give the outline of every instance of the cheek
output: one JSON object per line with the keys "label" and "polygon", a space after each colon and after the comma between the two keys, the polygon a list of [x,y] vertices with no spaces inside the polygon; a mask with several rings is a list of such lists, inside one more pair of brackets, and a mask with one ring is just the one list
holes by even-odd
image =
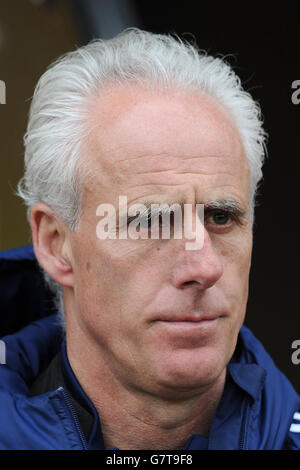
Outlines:
{"label": "cheek", "polygon": [[249,273],[251,264],[252,242],[252,235],[251,232],[235,240],[233,239],[222,240],[222,247],[219,243],[219,254],[222,260],[224,271],[223,275],[219,282],[222,289],[235,312],[235,315],[239,316],[244,314],[248,296]]}
{"label": "cheek", "polygon": [[234,236],[234,234],[226,236],[215,241],[215,249],[219,254],[223,262],[224,269],[230,272],[234,275],[243,279],[248,278],[251,263],[252,245],[252,234],[250,230],[248,230],[238,236]]}
{"label": "cheek", "polygon": [[130,309],[134,310],[134,306],[138,307],[142,306],[143,298],[146,294],[145,289],[147,285],[144,278],[146,273],[149,283],[151,279],[149,270],[142,268],[146,263],[141,262],[140,252],[126,250],[126,241],[104,240],[89,245],[83,255],[82,251],[75,259],[75,280],[76,288],[75,290],[76,300],[80,306],[81,312],[98,322],[105,323],[104,318],[110,317],[111,328],[113,325],[113,318]]}

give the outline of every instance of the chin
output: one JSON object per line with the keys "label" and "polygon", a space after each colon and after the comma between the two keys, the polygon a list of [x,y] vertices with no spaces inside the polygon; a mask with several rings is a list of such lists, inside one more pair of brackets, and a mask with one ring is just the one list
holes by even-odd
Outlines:
{"label": "chin", "polygon": [[185,351],[178,351],[174,353],[165,361],[160,363],[158,378],[158,382],[160,387],[177,392],[198,391],[211,385],[217,380],[226,367],[226,362],[224,362],[224,354],[213,349],[207,348],[203,348],[200,352],[195,350]]}

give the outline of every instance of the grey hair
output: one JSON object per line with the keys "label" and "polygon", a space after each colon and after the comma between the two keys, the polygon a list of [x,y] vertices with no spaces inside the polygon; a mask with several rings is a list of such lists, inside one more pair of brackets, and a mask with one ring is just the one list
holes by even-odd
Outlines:
{"label": "grey hair", "polygon": [[[129,28],[111,40],[97,39],[84,46],[62,56],[52,64],[40,78],[35,89],[30,109],[27,131],[24,137],[25,153],[25,173],[18,185],[17,193],[24,201],[28,208],[27,215],[29,219],[32,206],[40,201],[48,204],[64,221],[71,230],[77,230],[81,212],[81,186],[86,174],[81,157],[84,151],[84,145],[91,129],[87,129],[88,108],[87,104],[91,97],[108,84],[124,84],[131,82],[151,87],[155,90],[175,87],[185,90],[200,90],[215,98],[230,114],[239,132],[248,159],[251,174],[250,193],[250,210],[253,215],[258,184],[262,177],[262,167],[266,153],[266,141],[267,135],[262,126],[263,121],[259,104],[243,88],[240,79],[224,58],[210,56],[204,51],[199,50],[195,44],[170,35],[155,34],[134,28]],[[60,285],[44,273],[47,283],[56,294],[57,306],[63,315],[63,291]]]}

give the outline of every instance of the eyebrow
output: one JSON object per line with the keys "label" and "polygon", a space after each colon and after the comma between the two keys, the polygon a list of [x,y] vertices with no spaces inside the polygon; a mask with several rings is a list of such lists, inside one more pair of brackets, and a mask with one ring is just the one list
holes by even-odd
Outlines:
{"label": "eyebrow", "polygon": [[246,211],[237,200],[233,198],[228,198],[230,199],[223,199],[219,200],[211,201],[204,203],[204,210],[209,211],[218,210],[228,212],[242,218],[246,216]]}
{"label": "eyebrow", "polygon": [[[218,210],[226,212],[230,212],[232,214],[242,218],[246,216],[246,211],[239,202],[234,198],[224,198],[220,199],[200,202],[196,204],[204,204],[204,211],[208,212]],[[174,204],[179,204],[183,209],[185,203],[182,199],[176,201],[170,202],[166,201],[160,202],[147,200],[143,201],[138,202],[142,204],[148,209],[150,209],[152,205],[159,205],[168,204],[170,208]]]}

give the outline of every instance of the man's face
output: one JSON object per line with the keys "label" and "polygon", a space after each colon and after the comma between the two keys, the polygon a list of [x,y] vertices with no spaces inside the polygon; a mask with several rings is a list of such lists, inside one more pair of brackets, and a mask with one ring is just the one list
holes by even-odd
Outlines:
{"label": "man's face", "polygon": [[[92,129],[85,156],[85,164],[91,171],[83,186],[83,211],[79,231],[72,233],[71,242],[75,284],[74,294],[75,312],[67,311],[67,329],[69,316],[75,315],[88,337],[97,347],[114,377],[126,386],[156,394],[170,396],[184,391],[193,393],[215,381],[224,370],[234,350],[238,332],[243,322],[247,300],[252,241],[249,207],[249,191],[250,175],[247,160],[238,133],[227,112],[211,98],[203,96],[199,91],[186,93],[177,91],[155,94],[133,85],[108,88],[91,104],[89,125]],[[234,200],[244,213],[243,217],[216,211],[207,211],[205,217],[204,247],[199,251],[186,251],[186,239],[111,239],[101,240],[95,235],[98,218],[95,211],[100,203],[112,203],[117,210],[120,195],[127,196],[128,205],[147,201],[170,204],[181,201],[187,204],[208,204],[215,201]]]}

